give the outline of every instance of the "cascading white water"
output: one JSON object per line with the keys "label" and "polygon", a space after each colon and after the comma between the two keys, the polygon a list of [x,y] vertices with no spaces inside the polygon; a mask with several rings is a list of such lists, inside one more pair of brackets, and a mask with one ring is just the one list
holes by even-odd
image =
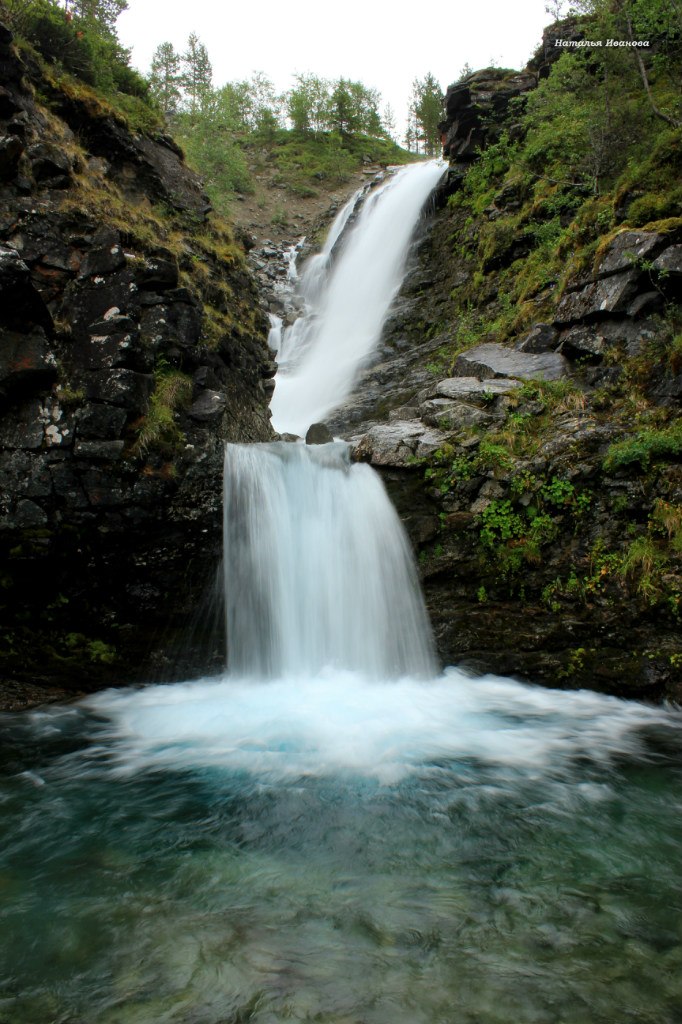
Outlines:
{"label": "cascading white water", "polygon": [[367,465],[351,465],[345,443],[311,446],[282,443],[227,446],[225,461],[225,536],[224,553],[229,665],[231,674],[269,678],[292,676],[309,678],[326,668],[354,670],[371,679],[432,676],[435,670],[429,627],[411,554],[399,520],[377,474]]}
{"label": "cascading white water", "polygon": [[[325,253],[314,263],[310,273],[302,276],[301,287],[309,312],[295,323],[290,335],[282,341],[275,390],[271,404],[273,424],[278,431],[304,434],[310,424],[323,419],[346,398],[359,371],[377,344],[388,309],[401,283],[410,242],[421,210],[446,167],[440,160],[403,167],[366,199],[338,259],[327,277],[322,276],[326,266]],[[332,231],[336,242],[353,208],[349,203],[342,211]]]}

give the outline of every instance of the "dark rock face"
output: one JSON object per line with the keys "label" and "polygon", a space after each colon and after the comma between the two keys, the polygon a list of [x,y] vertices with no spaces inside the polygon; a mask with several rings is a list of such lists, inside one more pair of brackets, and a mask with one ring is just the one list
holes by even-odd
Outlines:
{"label": "dark rock face", "polygon": [[[664,299],[677,299],[680,276],[680,246],[677,232],[670,233],[623,231],[617,235],[607,247],[594,273],[569,285],[558,305],[555,317],[555,327],[563,330],[561,350],[566,351],[570,348],[595,356],[604,355],[606,338],[617,322],[627,331],[634,322],[641,322],[643,315],[653,312],[662,305]],[[584,325],[580,331],[574,327],[579,324]],[[636,328],[634,334],[642,334]]]}
{"label": "dark rock face", "polygon": [[444,155],[456,164],[471,162],[487,143],[494,140],[499,133],[510,102],[514,98],[521,96],[536,86],[537,77],[529,71],[516,73],[493,68],[472,73],[448,88],[445,97],[445,117],[439,126],[442,135]]}
{"label": "dark rock face", "polygon": [[[273,367],[266,343],[267,326],[254,285],[235,244],[226,263],[220,260],[226,237],[197,251],[192,230],[212,238],[206,197],[171,139],[132,135],[124,124],[89,100],[60,92],[36,65],[21,63],[6,35],[0,111],[0,602],[5,642],[0,660],[0,703],[3,677],[81,690],[141,678],[168,678],[223,662],[222,635],[210,633],[215,615],[201,608],[220,560],[223,443],[271,438],[265,385]],[[30,82],[51,102],[50,117],[36,104]],[[164,204],[166,220],[145,213],[155,202]],[[212,332],[207,333],[204,301],[210,292]]]}

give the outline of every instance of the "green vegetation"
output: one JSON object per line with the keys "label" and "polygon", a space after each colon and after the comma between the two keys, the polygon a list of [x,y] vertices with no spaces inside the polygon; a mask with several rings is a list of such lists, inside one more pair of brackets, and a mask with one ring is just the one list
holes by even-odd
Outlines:
{"label": "green vegetation", "polygon": [[679,175],[682,144],[682,45],[682,16],[679,5],[650,0],[620,0],[615,4],[600,0],[582,2],[585,38],[656,39],[655,55],[609,46],[564,52],[535,90],[515,101],[510,117],[514,129],[494,139],[465,177],[461,190],[450,199],[455,227],[452,240],[455,255],[470,267],[469,280],[453,292],[454,313],[463,319],[462,334],[471,335],[473,315],[478,338],[493,329],[497,340],[512,339],[529,324],[550,315],[567,281],[578,272],[589,270],[617,232],[630,228],[650,227],[670,231],[682,226],[682,188]]}
{"label": "green vegetation", "polygon": [[315,196],[321,187],[343,183],[365,162],[402,163],[412,158],[394,142],[379,110],[380,94],[361,83],[342,78],[332,82],[311,74],[297,75],[292,89],[278,96],[271,81],[259,71],[246,80],[232,82],[214,89],[208,52],[195,36],[191,36],[185,55],[177,54],[170,43],[160,44],[155,54],[149,81],[152,93],[169,120],[191,163],[200,169],[209,195],[217,212],[227,213],[235,193],[247,194],[254,191],[254,174],[268,173],[275,187],[282,187],[299,196]]}
{"label": "green vegetation", "polygon": [[134,119],[139,117],[158,127],[159,119],[152,111],[149,85],[143,76],[130,66],[130,53],[118,43],[115,26],[119,14],[127,8],[126,0],[72,0],[65,6],[55,0],[5,0],[10,26],[20,40],[32,45],[56,74],[65,73],[92,87],[107,98],[113,107]]}
{"label": "green vegetation", "polygon": [[439,124],[443,117],[443,107],[444,97],[438,82],[432,74],[428,73],[422,80],[416,78],[413,82],[408,112],[408,121],[405,139],[407,150],[433,157],[440,154],[442,148]]}
{"label": "green vegetation", "polygon": [[658,460],[673,461],[682,457],[682,421],[677,421],[667,428],[659,430],[655,429],[647,429],[636,432],[632,437],[611,445],[604,461],[604,471],[611,472],[627,467],[637,467],[641,470],[647,470],[651,463]]}
{"label": "green vegetation", "polygon": [[155,375],[155,387],[150,399],[148,412],[140,423],[134,449],[135,454],[144,456],[151,447],[166,453],[171,453],[184,443],[184,437],[176,421],[176,413],[188,405],[192,395],[193,383],[191,377],[164,364],[157,368]]}

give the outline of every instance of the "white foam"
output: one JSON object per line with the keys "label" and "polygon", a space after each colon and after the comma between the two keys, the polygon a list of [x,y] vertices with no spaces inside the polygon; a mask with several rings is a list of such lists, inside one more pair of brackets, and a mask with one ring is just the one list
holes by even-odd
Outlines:
{"label": "white foam", "polygon": [[493,676],[473,679],[451,668],[440,677],[427,682],[407,679],[388,683],[371,681],[349,672],[326,671],[313,678],[289,678],[260,683],[224,678],[101,693],[87,699],[84,704],[109,720],[107,732],[118,768],[126,773],[153,767],[218,767],[273,780],[349,773],[391,784],[419,771],[437,771],[443,762],[477,762],[527,774],[566,770],[577,755],[604,762],[615,756],[640,753],[639,728],[666,724],[680,730],[680,714],[589,692],[552,691]]}

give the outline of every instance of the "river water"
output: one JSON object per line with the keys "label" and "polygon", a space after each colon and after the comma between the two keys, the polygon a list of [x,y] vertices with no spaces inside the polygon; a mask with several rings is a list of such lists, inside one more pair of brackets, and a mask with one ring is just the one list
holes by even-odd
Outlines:
{"label": "river water", "polygon": [[492,677],[472,680],[452,669],[429,682],[404,679],[381,683],[344,670],[258,682],[230,677],[100,694],[79,705],[14,717],[4,722],[0,810],[2,853],[0,860],[0,1020],[5,1024],[214,1024],[283,1021],[360,1024],[679,1024],[682,1003],[680,714],[592,694],[554,692]]}

